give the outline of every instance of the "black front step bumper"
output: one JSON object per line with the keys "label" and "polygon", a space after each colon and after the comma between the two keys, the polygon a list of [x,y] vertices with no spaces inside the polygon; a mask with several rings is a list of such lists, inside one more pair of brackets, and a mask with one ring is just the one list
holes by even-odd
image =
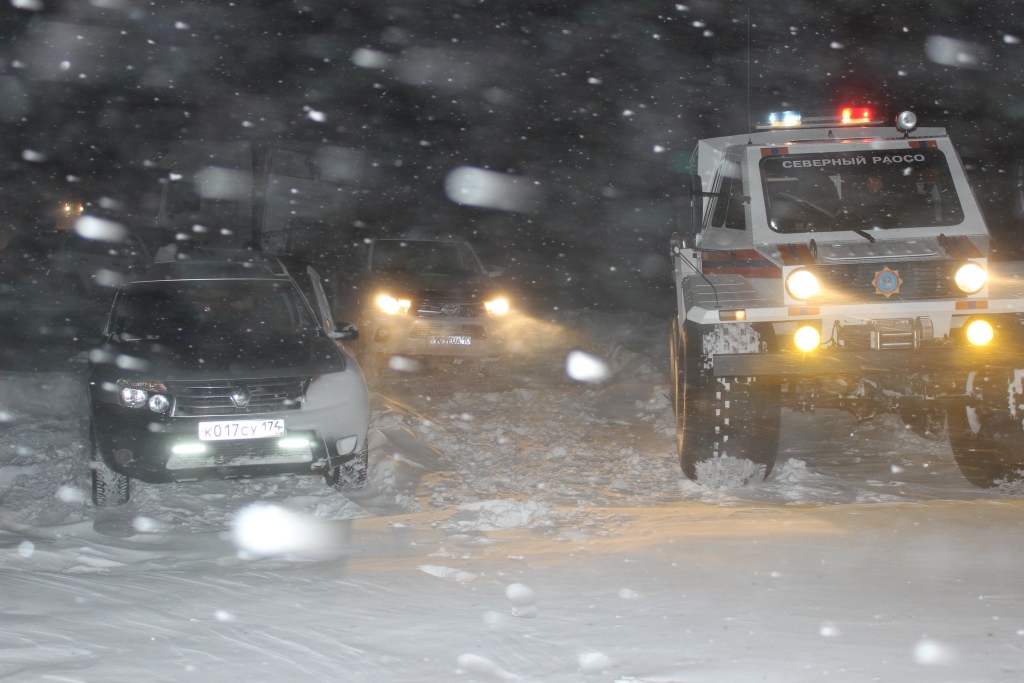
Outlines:
{"label": "black front step bumper", "polygon": [[820,349],[806,354],[794,351],[754,354],[721,354],[713,356],[713,373],[715,377],[778,376],[792,377],[855,374],[860,375],[873,375],[898,372],[923,374],[967,372],[990,368],[1024,368],[1024,348],[1016,346],[1009,348],[970,347],[952,344],[947,346],[928,347],[919,349],[871,350]]}

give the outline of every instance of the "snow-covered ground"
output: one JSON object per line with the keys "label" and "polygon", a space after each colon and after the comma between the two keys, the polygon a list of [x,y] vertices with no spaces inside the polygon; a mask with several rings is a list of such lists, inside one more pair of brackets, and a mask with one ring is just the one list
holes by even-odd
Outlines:
{"label": "snow-covered ground", "polygon": [[[97,512],[88,501],[87,422],[81,379],[73,374],[0,376],[0,679],[14,681],[647,681],[651,682],[851,680],[1005,681],[1024,677],[1024,499],[1014,492],[977,490],[960,477],[947,445],[921,440],[888,415],[860,425],[845,412],[785,413],[779,464],[766,482],[740,489],[708,489],[682,477],[676,458],[667,369],[666,322],[649,316],[576,311],[529,323],[530,343],[509,366],[509,377],[465,367],[429,367],[417,374],[391,373],[375,386],[370,481],[366,490],[343,496],[313,477],[138,486],[128,507]],[[576,383],[565,375],[565,354],[576,347],[604,360],[611,376],[597,384]]]}

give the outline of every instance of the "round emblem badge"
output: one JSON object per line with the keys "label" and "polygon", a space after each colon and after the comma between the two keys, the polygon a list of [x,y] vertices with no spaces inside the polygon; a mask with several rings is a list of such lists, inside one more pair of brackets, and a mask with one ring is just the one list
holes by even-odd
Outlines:
{"label": "round emblem badge", "polygon": [[887,299],[893,294],[898,293],[903,281],[900,277],[898,272],[885,267],[883,270],[875,272],[873,283],[877,294],[884,295]]}

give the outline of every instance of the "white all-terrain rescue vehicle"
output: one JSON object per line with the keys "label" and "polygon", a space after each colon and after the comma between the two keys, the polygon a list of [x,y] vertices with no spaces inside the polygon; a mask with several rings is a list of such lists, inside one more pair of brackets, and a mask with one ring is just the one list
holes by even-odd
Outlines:
{"label": "white all-terrain rescue vehicle", "polygon": [[989,263],[990,235],[958,154],[943,128],[919,128],[911,111],[898,115],[895,127],[882,127],[866,109],[844,109],[840,116],[807,119],[792,111],[773,116],[754,133],[699,141],[692,175],[686,177],[681,231],[672,238],[678,316],[671,329],[679,457],[686,476],[699,480],[744,482],[769,475],[777,456],[782,405],[801,410],[838,407],[864,419],[885,411],[897,411],[908,427],[925,438],[949,439],[960,471],[974,485],[989,487],[1024,476],[1024,263]]}

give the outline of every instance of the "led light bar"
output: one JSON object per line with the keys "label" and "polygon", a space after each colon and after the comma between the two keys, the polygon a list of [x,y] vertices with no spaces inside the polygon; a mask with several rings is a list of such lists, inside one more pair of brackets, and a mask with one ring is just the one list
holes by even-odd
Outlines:
{"label": "led light bar", "polygon": [[771,112],[766,122],[757,123],[756,130],[767,130],[796,127],[813,128],[876,125],[882,125],[884,122],[875,118],[872,108],[859,106],[855,107],[841,107],[835,114],[819,116],[805,116],[796,111]]}

